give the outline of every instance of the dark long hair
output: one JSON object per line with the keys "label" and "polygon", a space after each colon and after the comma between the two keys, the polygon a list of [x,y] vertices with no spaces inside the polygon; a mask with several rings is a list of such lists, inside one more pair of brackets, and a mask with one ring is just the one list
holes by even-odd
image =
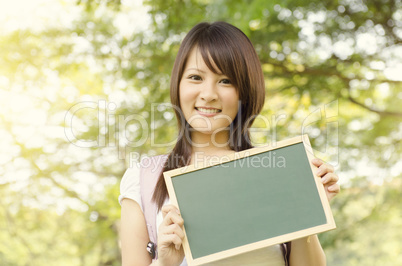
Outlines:
{"label": "dark long hair", "polygon": [[[172,71],[170,87],[170,93],[171,101],[174,107],[179,129],[179,136],[176,144],[165,162],[162,173],[160,175],[153,196],[153,200],[157,203],[159,211],[168,195],[163,172],[185,166],[189,164],[191,157],[192,150],[189,126],[181,110],[179,95],[179,87],[186,63],[190,53],[194,47],[198,48],[204,61],[210,70],[216,73],[222,73],[229,78],[238,92],[240,102],[237,115],[230,125],[229,142],[230,148],[235,151],[241,151],[252,147],[250,139],[249,130],[256,117],[260,112],[264,104],[265,96],[265,84],[260,62],[255,50],[251,42],[243,32],[234,26],[225,22],[216,22],[211,24],[206,22],[198,24],[191,29],[184,39],[179,49]],[[214,62],[218,69],[214,69]]]}

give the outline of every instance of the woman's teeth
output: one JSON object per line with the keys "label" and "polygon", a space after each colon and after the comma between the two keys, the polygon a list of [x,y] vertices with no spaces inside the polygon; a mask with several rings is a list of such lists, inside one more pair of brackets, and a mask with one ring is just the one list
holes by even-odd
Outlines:
{"label": "woman's teeth", "polygon": [[199,111],[205,113],[217,113],[221,111],[218,109],[211,109],[199,108],[195,108]]}

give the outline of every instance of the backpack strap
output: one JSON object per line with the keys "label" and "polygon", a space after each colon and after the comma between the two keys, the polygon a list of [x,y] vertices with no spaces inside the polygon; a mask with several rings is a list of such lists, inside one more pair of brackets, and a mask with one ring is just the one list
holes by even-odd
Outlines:
{"label": "backpack strap", "polygon": [[[147,227],[149,237],[150,241],[154,243],[156,251],[157,237],[157,227],[156,223],[157,211],[157,205],[152,199],[155,187],[168,155],[158,155],[160,156],[148,157],[141,160],[140,169],[140,192],[141,196],[142,208],[144,215]],[[157,259],[157,252],[155,258],[153,259]]]}
{"label": "backpack strap", "polygon": [[281,249],[284,257],[285,263],[286,266],[289,266],[289,261],[291,249],[291,242],[288,242],[280,244],[281,245]]}

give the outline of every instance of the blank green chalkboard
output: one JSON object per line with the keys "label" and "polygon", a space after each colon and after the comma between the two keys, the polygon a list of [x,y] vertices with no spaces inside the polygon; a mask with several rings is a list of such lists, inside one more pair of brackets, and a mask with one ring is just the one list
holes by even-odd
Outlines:
{"label": "blank green chalkboard", "polygon": [[169,171],[164,173],[171,202],[178,207],[185,222],[184,226],[186,238],[183,244],[188,265],[199,265],[236,255],[256,249],[329,230],[334,229],[335,224],[319,177],[315,177],[310,159],[313,158],[307,137],[303,136],[304,140],[300,137],[277,143],[276,147],[255,148],[234,154],[224,162],[218,162],[211,166],[203,167],[190,166]]}

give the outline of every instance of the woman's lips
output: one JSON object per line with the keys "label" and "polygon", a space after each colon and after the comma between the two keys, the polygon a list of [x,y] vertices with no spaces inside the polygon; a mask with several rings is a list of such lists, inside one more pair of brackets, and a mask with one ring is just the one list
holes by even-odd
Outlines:
{"label": "woman's lips", "polygon": [[211,117],[221,112],[221,110],[220,109],[204,107],[197,107],[195,108],[199,114],[204,116]]}

